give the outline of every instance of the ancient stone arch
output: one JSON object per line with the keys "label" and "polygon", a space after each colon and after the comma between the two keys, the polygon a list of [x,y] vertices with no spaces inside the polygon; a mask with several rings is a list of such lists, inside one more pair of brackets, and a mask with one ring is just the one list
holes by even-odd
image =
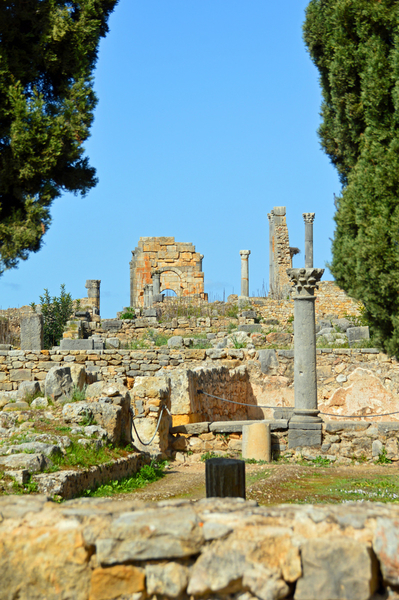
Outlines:
{"label": "ancient stone arch", "polygon": [[[197,253],[194,245],[190,243],[183,243],[175,242],[175,237],[141,237],[136,248],[132,253],[132,259],[130,263],[130,307],[144,307],[144,290],[148,290],[148,286],[152,286],[151,293],[153,290],[156,273],[160,277],[160,293],[165,289],[172,289],[178,296],[207,298],[204,292],[204,274],[202,270],[202,263],[203,255]],[[154,292],[156,296],[159,292]]]}

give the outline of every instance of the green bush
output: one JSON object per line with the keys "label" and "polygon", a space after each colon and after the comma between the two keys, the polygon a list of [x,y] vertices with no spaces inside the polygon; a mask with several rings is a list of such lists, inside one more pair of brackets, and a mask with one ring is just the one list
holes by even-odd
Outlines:
{"label": "green bush", "polygon": [[[44,349],[51,349],[53,346],[58,345],[62,337],[67,322],[71,317],[73,313],[73,302],[71,294],[65,292],[65,284],[60,285],[60,296],[51,298],[48,289],[44,289],[44,295],[39,297],[41,305],[41,312],[43,316],[43,323]],[[33,302],[31,305],[35,311],[35,305]]]}

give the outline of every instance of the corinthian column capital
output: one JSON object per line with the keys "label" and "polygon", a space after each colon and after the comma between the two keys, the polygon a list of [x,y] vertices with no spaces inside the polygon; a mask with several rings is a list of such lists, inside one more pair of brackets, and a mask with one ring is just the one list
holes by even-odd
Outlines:
{"label": "corinthian column capital", "polygon": [[315,217],[315,213],[303,213],[304,222],[307,223],[313,224]]}
{"label": "corinthian column capital", "polygon": [[314,290],[318,288],[318,284],[324,272],[324,269],[312,268],[295,268],[287,269],[287,274],[295,288],[297,296],[314,296]]}

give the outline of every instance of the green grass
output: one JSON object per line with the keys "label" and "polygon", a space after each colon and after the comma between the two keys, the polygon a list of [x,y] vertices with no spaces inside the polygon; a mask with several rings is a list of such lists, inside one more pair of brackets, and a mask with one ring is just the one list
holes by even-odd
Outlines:
{"label": "green grass", "polygon": [[29,480],[26,484],[22,485],[18,483],[14,480],[12,486],[12,493],[18,495],[22,495],[36,493],[38,490],[38,484],[35,482],[31,480],[31,476],[30,474],[29,479]]}
{"label": "green grass", "polygon": [[150,462],[152,464],[143,466],[136,474],[130,477],[125,477],[118,481],[112,481],[106,484],[104,484],[92,490],[86,490],[83,494],[84,497],[104,497],[124,493],[129,493],[143,487],[160,479],[165,475],[164,470],[168,463],[166,461],[159,463]]}
{"label": "green grass", "polygon": [[383,448],[378,458],[375,462],[375,464],[391,464],[392,462],[392,460],[387,457],[387,453],[385,448]]}
{"label": "green grass", "polygon": [[109,462],[118,458],[125,453],[123,451],[134,451],[128,445],[125,449],[117,448],[113,448],[113,445],[104,446],[98,449],[93,445],[85,447],[73,441],[70,447],[66,449],[66,454],[61,456],[52,458],[55,469],[79,467],[87,468],[101,464],[109,463]]}
{"label": "green grass", "polygon": [[84,385],[82,389],[81,389],[76,385],[74,385],[71,398],[70,401],[71,403],[84,401],[86,399],[86,395],[87,385]]}
{"label": "green grass", "polygon": [[205,462],[207,460],[214,458],[218,458],[219,456],[215,453],[211,451],[209,451],[201,455],[201,461]]}

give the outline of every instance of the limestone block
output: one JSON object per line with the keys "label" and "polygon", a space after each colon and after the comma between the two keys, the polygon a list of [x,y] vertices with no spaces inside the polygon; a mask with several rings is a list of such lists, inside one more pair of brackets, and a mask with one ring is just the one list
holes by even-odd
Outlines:
{"label": "limestone block", "polygon": [[33,313],[21,319],[21,331],[20,335],[21,341],[21,350],[39,350],[43,349],[43,318],[42,314]]}
{"label": "limestone block", "polygon": [[[145,579],[144,570],[134,566],[126,565],[116,565],[105,569],[101,568],[95,568],[92,573],[90,585],[90,600],[111,600],[115,598],[132,598],[145,589],[144,581]],[[141,597],[142,593],[137,595]]]}
{"label": "limestone block", "polygon": [[187,585],[189,572],[188,568],[175,562],[170,562],[166,565],[147,565],[145,570],[148,595],[157,594],[165,595],[169,597],[176,598],[184,591]]}
{"label": "limestone block", "polygon": [[0,456],[0,468],[9,469],[25,469],[32,473],[38,472],[44,470],[47,466],[47,461],[42,453],[34,454],[30,454],[22,453],[20,454],[13,454],[6,456]]}
{"label": "limestone block", "polygon": [[73,386],[76,386],[81,391],[86,383],[86,374],[85,367],[81,364],[75,364],[75,363],[70,365],[70,369]]}
{"label": "limestone block", "polygon": [[258,351],[260,366],[261,364],[261,369],[262,373],[268,373],[271,368],[278,368],[279,364],[275,350],[271,349],[264,349]]}
{"label": "limestone block", "polygon": [[30,381],[32,377],[32,373],[31,369],[11,369],[10,372],[10,382]]}
{"label": "limestone block", "polygon": [[356,342],[358,342],[362,340],[366,340],[370,339],[369,331],[369,327],[368,326],[364,326],[362,327],[349,327],[346,331],[346,333],[348,337],[349,345],[351,345]]}
{"label": "limestone block", "polygon": [[94,346],[92,345],[94,344],[93,339],[75,339],[63,338],[60,343],[60,350],[92,350]]}
{"label": "limestone block", "polygon": [[378,565],[369,547],[357,540],[346,539],[342,538],[318,539],[313,539],[306,541],[301,550],[303,572],[303,576],[298,580],[295,593],[294,600],[365,600],[371,597],[378,587]]}
{"label": "limestone block", "polygon": [[37,393],[40,392],[40,385],[38,381],[23,381],[20,385],[18,390],[17,397],[19,399],[23,400],[27,397],[32,396]]}
{"label": "limestone block", "polygon": [[170,393],[171,411],[172,415],[178,415],[189,414],[194,411],[192,409],[190,394],[190,371],[177,369],[173,369],[169,374],[170,380]]}
{"label": "limestone block", "polygon": [[46,377],[45,382],[45,395],[52,398],[53,401],[64,403],[70,398],[73,390],[73,383],[71,375],[71,366],[63,367],[56,366],[51,368]]}
{"label": "limestone block", "polygon": [[183,337],[178,335],[175,335],[168,340],[168,347],[171,348],[176,348],[183,347]]}

